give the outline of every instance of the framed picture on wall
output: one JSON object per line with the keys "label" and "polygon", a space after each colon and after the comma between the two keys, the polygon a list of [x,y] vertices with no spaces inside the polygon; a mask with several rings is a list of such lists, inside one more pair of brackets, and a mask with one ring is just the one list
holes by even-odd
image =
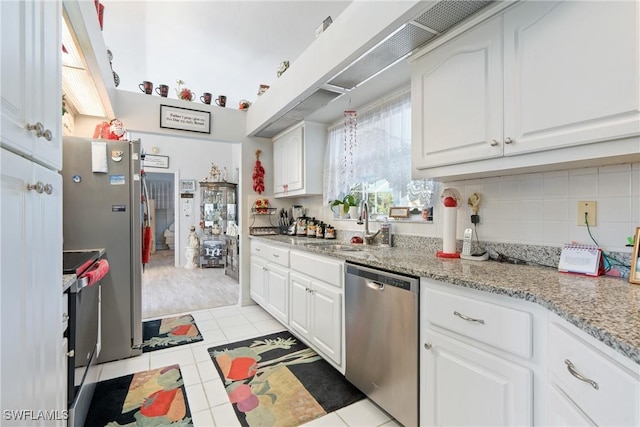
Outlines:
{"label": "framed picture on wall", "polygon": [[169,157],[167,156],[156,155],[150,154],[146,154],[144,158],[144,167],[166,168],[165,169],[169,168]]}
{"label": "framed picture on wall", "polygon": [[185,180],[180,180],[180,191],[181,193],[186,192],[195,192],[196,190],[196,180],[189,180],[183,179]]}
{"label": "framed picture on wall", "polygon": [[160,105],[160,127],[164,128],[204,133],[210,134],[211,130],[211,119],[210,112],[183,108],[166,105]]}

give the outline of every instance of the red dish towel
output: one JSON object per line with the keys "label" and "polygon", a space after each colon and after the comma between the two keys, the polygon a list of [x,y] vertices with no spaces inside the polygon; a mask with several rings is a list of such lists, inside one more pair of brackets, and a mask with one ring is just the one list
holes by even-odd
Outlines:
{"label": "red dish towel", "polygon": [[87,278],[88,282],[87,286],[90,286],[99,281],[106,276],[110,269],[109,263],[105,258],[97,262],[84,273],[80,278]]}

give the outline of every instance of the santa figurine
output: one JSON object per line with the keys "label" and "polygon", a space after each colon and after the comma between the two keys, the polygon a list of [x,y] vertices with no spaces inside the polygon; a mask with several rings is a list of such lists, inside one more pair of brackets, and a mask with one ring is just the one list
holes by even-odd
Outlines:
{"label": "santa figurine", "polygon": [[116,140],[121,140],[125,139],[125,131],[123,123],[119,119],[115,118],[110,122],[109,132],[110,130],[109,135],[107,139]]}
{"label": "santa figurine", "polygon": [[115,118],[109,122],[103,122],[97,125],[94,131],[93,138],[107,139],[112,140],[121,140],[125,139],[125,130],[123,124],[119,119]]}

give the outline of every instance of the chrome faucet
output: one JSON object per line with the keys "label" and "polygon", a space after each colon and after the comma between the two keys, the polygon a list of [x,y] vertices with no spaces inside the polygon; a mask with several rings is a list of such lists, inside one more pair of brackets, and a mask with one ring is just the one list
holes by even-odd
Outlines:
{"label": "chrome faucet", "polygon": [[369,223],[368,204],[366,201],[362,201],[360,205],[360,216],[356,224],[362,225],[364,222],[364,226],[363,244],[368,245],[373,244],[375,237],[380,233],[380,229],[374,233],[370,233],[369,228]]}

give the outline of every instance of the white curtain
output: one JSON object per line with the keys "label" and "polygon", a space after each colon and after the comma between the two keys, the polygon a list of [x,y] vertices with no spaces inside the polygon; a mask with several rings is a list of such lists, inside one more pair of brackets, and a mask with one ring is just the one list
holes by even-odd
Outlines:
{"label": "white curtain", "polygon": [[341,124],[329,129],[329,133],[324,165],[324,204],[336,199],[342,199],[350,190],[351,185],[358,182],[373,181],[386,178],[390,187],[404,195],[407,190],[407,185],[410,181],[411,155],[411,112],[410,91],[408,90],[357,113],[355,144],[352,137],[352,128]]}

